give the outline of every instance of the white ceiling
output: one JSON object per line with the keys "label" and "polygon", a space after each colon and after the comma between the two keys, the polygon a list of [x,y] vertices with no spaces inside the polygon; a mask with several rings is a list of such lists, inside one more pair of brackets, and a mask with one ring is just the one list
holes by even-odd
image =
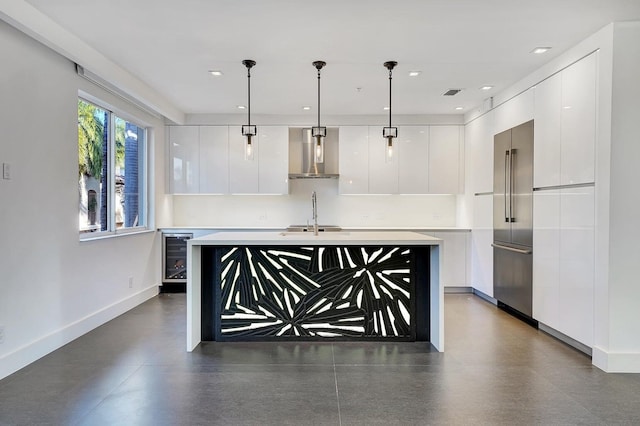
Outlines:
{"label": "white ceiling", "polygon": [[[148,84],[185,113],[244,113],[236,108],[247,103],[246,69],[240,61],[253,58],[258,63],[252,71],[252,114],[303,114],[316,117],[317,81],[313,60],[324,60],[328,64],[322,71],[321,114],[386,114],[382,108],[388,104],[388,73],[382,63],[392,59],[399,63],[393,74],[393,114],[458,114],[477,106],[486,98],[515,82],[609,23],[616,21],[640,20],[640,0],[315,0],[26,0],[33,6],[113,61]],[[529,53],[536,46],[549,46],[553,49],[542,56]],[[441,96],[448,88],[462,88],[462,92],[452,98]],[[214,69],[223,71],[223,77],[212,77],[207,71]],[[408,77],[409,70],[423,71],[419,77]],[[480,91],[483,85],[495,86],[491,91]],[[302,111],[302,105],[312,106],[312,111]],[[464,111],[454,111],[455,106],[464,106]]]}

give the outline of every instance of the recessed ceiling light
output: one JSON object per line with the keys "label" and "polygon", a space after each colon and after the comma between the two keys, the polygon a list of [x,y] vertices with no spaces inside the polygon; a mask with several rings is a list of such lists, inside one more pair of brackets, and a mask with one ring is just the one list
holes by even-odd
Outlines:
{"label": "recessed ceiling light", "polygon": [[383,106],[383,110],[389,110],[389,106],[385,106],[384,108]]}
{"label": "recessed ceiling light", "polygon": [[529,53],[540,54],[545,53],[551,49],[551,47],[536,47]]}
{"label": "recessed ceiling light", "polygon": [[223,72],[219,70],[210,70],[209,73],[214,76],[222,76],[223,74]]}
{"label": "recessed ceiling light", "polygon": [[237,109],[241,109],[242,110],[246,109],[246,106],[242,105],[237,105]]}
{"label": "recessed ceiling light", "polygon": [[309,106],[303,106],[302,109],[305,110],[311,110],[311,107]]}
{"label": "recessed ceiling light", "polygon": [[456,108],[455,106],[455,110],[461,110],[465,109],[461,106],[457,106]]}
{"label": "recessed ceiling light", "polygon": [[421,71],[417,71],[417,70],[415,71],[411,71],[409,72],[409,76],[414,77],[419,76],[421,73]]}
{"label": "recessed ceiling light", "polygon": [[484,86],[483,86],[479,89],[487,91],[492,89],[494,87],[490,85],[486,85]]}

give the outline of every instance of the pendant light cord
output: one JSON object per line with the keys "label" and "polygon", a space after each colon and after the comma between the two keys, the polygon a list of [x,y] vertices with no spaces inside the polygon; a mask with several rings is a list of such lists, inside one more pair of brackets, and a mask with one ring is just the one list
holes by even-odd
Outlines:
{"label": "pendant light cord", "polygon": [[392,112],[392,69],[389,69],[389,127],[391,127],[392,121],[391,122]]}
{"label": "pendant light cord", "polygon": [[318,114],[318,128],[320,128],[320,79],[321,77],[320,76],[321,72],[319,68],[318,67],[317,73],[318,77],[318,106],[317,110]]}
{"label": "pendant light cord", "polygon": [[250,120],[251,106],[250,83],[251,74],[250,73],[250,67],[247,67],[248,85],[248,123],[249,127],[251,125]]}

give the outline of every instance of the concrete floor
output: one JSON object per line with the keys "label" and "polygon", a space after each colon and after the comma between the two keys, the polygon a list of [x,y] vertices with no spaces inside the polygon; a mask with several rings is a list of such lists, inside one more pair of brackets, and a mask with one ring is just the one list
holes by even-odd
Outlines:
{"label": "concrete floor", "polygon": [[0,381],[0,425],[284,425],[424,425],[512,425],[517,424],[566,425],[571,424],[640,425],[640,374],[607,374],[592,366],[589,357],[513,318],[471,294],[446,294],[446,353],[437,353],[424,343],[204,343],[193,353],[185,352],[185,294],[162,294],[12,375]]}

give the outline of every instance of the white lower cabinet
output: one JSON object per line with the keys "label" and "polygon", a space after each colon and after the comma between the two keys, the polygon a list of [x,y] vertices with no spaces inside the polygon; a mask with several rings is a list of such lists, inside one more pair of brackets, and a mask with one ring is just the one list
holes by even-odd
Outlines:
{"label": "white lower cabinet", "polygon": [[560,286],[560,190],[534,191],[533,224],[533,317],[534,318],[555,329],[560,329],[559,309],[560,296],[559,292]]}
{"label": "white lower cabinet", "polygon": [[533,315],[535,319],[588,346],[593,344],[594,293],[595,223],[594,209],[595,205],[594,187],[574,187],[554,190],[536,191],[534,195],[534,236],[533,259]]}
{"label": "white lower cabinet", "polygon": [[474,196],[473,221],[473,227],[471,237],[471,286],[475,289],[493,298],[493,249],[491,245],[493,241],[493,197],[490,193]]}
{"label": "white lower cabinet", "polygon": [[559,299],[561,304],[560,315],[561,332],[588,346],[592,346],[593,340],[594,296],[595,274],[594,264],[595,260],[595,204],[594,187],[561,189],[560,232],[560,284]]}
{"label": "white lower cabinet", "polygon": [[427,234],[444,240],[443,255],[443,269],[440,274],[440,278],[444,287],[466,287],[470,286],[467,276],[469,233],[468,231],[448,231],[444,232],[431,232]]}

